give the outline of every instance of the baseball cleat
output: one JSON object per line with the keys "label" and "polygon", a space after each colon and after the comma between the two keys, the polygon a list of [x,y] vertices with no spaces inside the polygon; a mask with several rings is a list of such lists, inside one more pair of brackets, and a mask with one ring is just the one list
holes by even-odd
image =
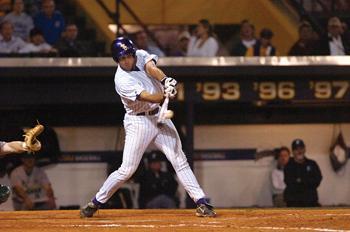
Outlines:
{"label": "baseball cleat", "polygon": [[216,214],[214,210],[214,207],[208,204],[201,204],[197,206],[196,212],[196,216],[201,217],[216,217]]}
{"label": "baseball cleat", "polygon": [[91,217],[95,214],[94,213],[100,208],[92,202],[90,202],[86,204],[80,211],[80,217],[83,218]]}

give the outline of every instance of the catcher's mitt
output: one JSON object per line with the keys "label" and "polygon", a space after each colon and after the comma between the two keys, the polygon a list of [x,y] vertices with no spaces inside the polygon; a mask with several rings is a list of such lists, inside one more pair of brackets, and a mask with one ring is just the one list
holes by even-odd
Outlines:
{"label": "catcher's mitt", "polygon": [[4,185],[1,185],[0,183],[0,204],[6,202],[10,195],[11,191],[9,187]]}
{"label": "catcher's mitt", "polygon": [[32,128],[25,130],[24,139],[24,143],[25,141],[26,148],[29,153],[33,153],[39,151],[41,148],[41,143],[37,138],[43,131],[44,130],[44,126],[40,124],[39,124]]}

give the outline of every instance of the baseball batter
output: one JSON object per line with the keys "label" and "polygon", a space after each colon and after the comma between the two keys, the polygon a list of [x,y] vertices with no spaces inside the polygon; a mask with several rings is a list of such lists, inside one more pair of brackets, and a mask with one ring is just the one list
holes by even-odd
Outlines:
{"label": "baseball batter", "polygon": [[164,96],[168,96],[170,99],[175,97],[176,93],[176,80],[165,75],[156,65],[158,58],[156,55],[149,54],[143,50],[136,50],[132,42],[128,38],[120,37],[113,41],[111,48],[113,59],[117,62],[118,66],[115,76],[115,90],[120,96],[126,112],[124,119],[124,126],[126,134],[122,163],[119,169],[111,173],[91,202],[84,206],[80,212],[81,217],[92,217],[102,204],[106,203],[111,196],[120,188],[123,183],[129,179],[136,170],[147,147],[152,143],[160,150],[164,153],[173,166],[180,181],[190,196],[197,203],[196,215],[203,217],[214,217],[216,214],[213,208],[207,201],[204,193],[197,181],[190,167],[184,154],[179,136],[175,127],[170,119],[166,119],[161,126],[157,125],[158,116],[160,105],[164,100]]}

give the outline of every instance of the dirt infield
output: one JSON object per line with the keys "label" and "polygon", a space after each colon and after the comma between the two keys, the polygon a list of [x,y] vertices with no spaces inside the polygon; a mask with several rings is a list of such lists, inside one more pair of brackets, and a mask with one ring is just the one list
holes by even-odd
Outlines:
{"label": "dirt infield", "polygon": [[95,218],[85,219],[80,219],[78,210],[66,211],[33,211],[11,212],[0,212],[0,232],[15,231],[29,231],[50,232],[57,231],[61,232],[70,231],[159,231],[221,231],[309,231],[350,231],[350,209],[339,209],[234,209],[230,210],[224,209],[217,209],[218,217],[214,218],[199,218],[194,215],[194,210],[100,210]]}

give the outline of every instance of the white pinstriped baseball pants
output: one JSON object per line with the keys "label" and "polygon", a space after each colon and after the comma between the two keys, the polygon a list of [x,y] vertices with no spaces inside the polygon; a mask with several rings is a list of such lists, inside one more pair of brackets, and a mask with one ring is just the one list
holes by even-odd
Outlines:
{"label": "white pinstriped baseball pants", "polygon": [[104,204],[121,186],[126,181],[131,177],[138,167],[142,157],[149,144],[152,143],[161,151],[165,154],[167,158],[171,163],[180,181],[191,198],[195,201],[201,198],[205,197],[205,195],[198,183],[188,163],[185,155],[182,149],[181,141],[174,125],[170,119],[167,120],[161,128],[157,127],[157,116],[138,116],[126,114],[124,120],[124,126],[126,134],[122,163],[119,169],[110,174],[96,195],[96,200]]}

